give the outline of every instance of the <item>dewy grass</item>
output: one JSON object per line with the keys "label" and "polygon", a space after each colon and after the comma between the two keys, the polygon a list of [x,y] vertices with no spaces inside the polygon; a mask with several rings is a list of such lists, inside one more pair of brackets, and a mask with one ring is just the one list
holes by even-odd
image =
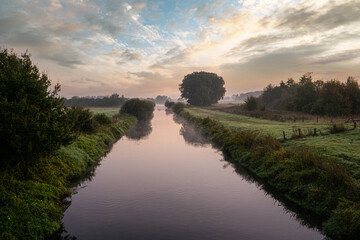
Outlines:
{"label": "dewy grass", "polygon": [[222,148],[222,150],[232,157],[232,161],[237,162],[247,169],[252,172],[283,193],[286,198],[302,207],[312,212],[323,219],[323,229],[327,235],[335,239],[360,239],[360,209],[359,205],[360,197],[360,188],[359,184],[349,171],[346,165],[337,159],[318,152],[299,147],[285,146],[271,135],[260,134],[254,131],[244,130],[234,130],[225,125],[222,121],[217,121],[210,117],[199,117],[199,114],[195,114],[190,110],[185,108],[185,110],[178,113],[195,124],[210,138]]}
{"label": "dewy grass", "polygon": [[136,118],[128,115],[116,116],[117,121],[110,125],[106,126],[101,126],[96,133],[82,135],[69,145],[61,148],[58,153],[52,156],[40,159],[34,167],[30,170],[30,179],[24,180],[16,176],[16,171],[9,173],[0,173],[0,239],[42,239],[60,228],[60,222],[64,206],[61,203],[64,196],[71,194],[67,188],[71,179],[78,177],[86,171],[88,167],[93,165],[110,149],[110,145],[123,135],[124,131],[136,122]]}
{"label": "dewy grass", "polygon": [[117,114],[118,114],[118,113],[120,109],[120,107],[116,108],[112,108],[108,107],[110,108],[90,108],[90,111],[95,114],[100,113],[102,113],[108,116],[108,117],[112,117]]}
{"label": "dewy grass", "polygon": [[[298,130],[300,128],[303,134],[306,134],[316,128],[317,134],[328,134],[330,129],[329,128],[329,124],[325,122],[311,122],[307,121],[303,122],[286,122],[274,121],[240,115],[217,111],[194,107],[186,108],[185,111],[187,111],[193,115],[201,118],[208,117],[217,120],[222,124],[227,127],[231,129],[236,130],[253,131],[263,136],[267,135],[271,135],[277,139],[283,139],[283,131],[285,131],[286,138],[291,138],[294,129]],[[351,124],[344,126],[348,128],[352,125]]]}

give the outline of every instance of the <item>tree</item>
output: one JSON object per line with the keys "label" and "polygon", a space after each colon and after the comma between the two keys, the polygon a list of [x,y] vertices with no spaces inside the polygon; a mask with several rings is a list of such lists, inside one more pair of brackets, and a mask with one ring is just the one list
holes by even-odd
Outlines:
{"label": "tree", "polygon": [[224,96],[226,89],[225,91],[224,85],[225,83],[222,77],[214,73],[205,72],[194,72],[185,76],[179,89],[181,93],[181,97],[186,98],[189,104],[197,106],[208,106],[212,104],[216,103]]}
{"label": "tree", "polygon": [[351,103],[349,99],[349,96],[347,96],[345,90],[345,86],[340,82],[336,80],[331,80],[331,81],[324,83],[319,95],[319,103],[323,109],[324,113],[332,117],[348,115],[351,111]]}
{"label": "tree", "polygon": [[137,98],[133,99],[131,99],[126,101],[120,110],[120,113],[125,113],[133,115],[139,120],[145,120],[150,119],[153,117],[153,113],[155,105],[155,103],[150,101],[145,100],[141,100]]}
{"label": "tree", "polygon": [[294,104],[295,102],[295,110],[300,111],[307,113],[310,113],[317,99],[317,94],[315,86],[313,82],[312,83],[312,78],[311,73],[308,73],[303,75],[300,79],[296,94]]}
{"label": "tree", "polygon": [[32,64],[29,53],[25,53],[19,56],[12,51],[5,50],[0,50],[0,165],[7,166],[21,165],[23,170],[25,170],[39,159],[40,156],[45,156],[54,152],[63,144],[67,143],[70,139],[70,128],[66,122],[66,113],[63,101],[58,95],[60,89],[60,85],[56,84],[53,90],[50,89],[51,83],[46,74],[40,73],[37,67]]}

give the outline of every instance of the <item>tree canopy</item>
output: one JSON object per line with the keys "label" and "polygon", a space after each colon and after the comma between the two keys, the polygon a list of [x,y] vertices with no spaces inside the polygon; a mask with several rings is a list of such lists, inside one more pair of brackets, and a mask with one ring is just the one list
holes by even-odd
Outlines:
{"label": "tree canopy", "polygon": [[50,89],[51,83],[46,74],[40,73],[37,67],[31,63],[30,55],[26,53],[19,56],[13,52],[5,49],[0,51],[0,139],[1,143],[0,152],[0,164],[5,165],[21,165],[26,166],[40,157],[53,152],[59,148],[61,144],[68,142],[70,138],[70,130],[66,120],[66,113],[63,101],[58,95],[60,88],[59,84],[55,85],[54,89]]}
{"label": "tree canopy", "polygon": [[348,77],[346,83],[342,83],[337,80],[333,80],[326,82],[319,80],[313,81],[311,73],[305,73],[299,80],[299,82],[295,82],[292,78],[288,79],[287,83],[281,82],[279,86],[268,85],[260,97],[260,101],[268,107],[274,109],[283,110],[298,111],[306,113],[333,116],[343,116],[351,114],[360,114],[360,89],[358,84],[353,77]]}
{"label": "tree canopy", "polygon": [[224,87],[225,82],[221,76],[219,76],[215,73],[203,72],[194,72],[185,76],[179,89],[181,93],[181,98],[186,98],[189,104],[197,106],[208,106],[212,104],[217,103],[224,95],[226,91]]}
{"label": "tree canopy", "polygon": [[131,99],[126,101],[120,110],[120,113],[125,113],[133,115],[139,120],[145,120],[150,119],[153,117],[153,113],[155,105],[155,103],[150,101],[145,100],[141,100],[137,98],[133,99]]}

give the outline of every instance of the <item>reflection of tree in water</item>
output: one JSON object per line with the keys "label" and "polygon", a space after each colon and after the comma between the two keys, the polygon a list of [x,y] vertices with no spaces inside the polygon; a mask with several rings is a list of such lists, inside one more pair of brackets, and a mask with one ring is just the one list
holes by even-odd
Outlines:
{"label": "reflection of tree in water", "polygon": [[152,131],[151,119],[146,119],[148,120],[141,120],[133,127],[127,131],[125,132],[125,136],[129,138],[129,139],[138,140],[142,139],[148,136]]}
{"label": "reflection of tree in water", "polygon": [[196,146],[203,146],[207,144],[211,144],[211,141],[210,141],[204,136],[201,133],[193,124],[191,124],[181,117],[174,113],[173,118],[174,122],[178,124],[181,124],[180,135],[184,137],[185,142],[191,145]]}
{"label": "reflection of tree in water", "polygon": [[209,140],[204,137],[193,125],[185,123],[183,123],[180,130],[180,136],[181,134],[186,142],[187,143],[196,146],[203,146],[207,144],[210,144]]}

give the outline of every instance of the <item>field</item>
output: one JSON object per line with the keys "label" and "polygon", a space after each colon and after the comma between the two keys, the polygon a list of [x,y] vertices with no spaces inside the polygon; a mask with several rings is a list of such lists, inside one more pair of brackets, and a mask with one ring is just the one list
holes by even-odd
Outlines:
{"label": "field", "polygon": [[[242,115],[234,114],[206,109],[193,107],[194,108],[185,108],[188,112],[195,116],[202,117],[209,117],[219,121],[225,126],[231,129],[235,130],[239,130],[252,131],[257,133],[261,135],[270,135],[278,139],[283,139],[283,132],[284,130],[287,138],[291,138],[293,133],[298,133],[298,129],[300,128],[303,135],[307,135],[309,131],[313,131],[315,127],[318,134],[328,134],[330,129],[330,123],[326,122],[317,122],[306,120],[303,122],[296,122],[288,121],[284,122],[267,120],[263,119],[250,117]],[[347,123],[346,127],[350,129],[352,125]]]}
{"label": "field", "polygon": [[99,113],[103,113],[110,117],[114,116],[115,114],[119,113],[120,108],[112,108],[108,107],[110,108],[90,108],[90,111],[94,113],[95,114]]}
{"label": "field", "polygon": [[315,128],[317,129],[318,136],[307,136],[303,138],[297,138],[285,141],[283,144],[286,146],[290,146],[298,148],[304,148],[319,152],[329,156],[337,158],[349,168],[354,178],[360,181],[360,129],[358,128],[354,130],[351,123],[345,125],[349,130],[342,133],[333,134],[329,134],[330,124],[329,122],[319,122],[319,123],[311,121],[297,122],[284,122],[267,120],[240,115],[200,108],[193,107],[184,109],[192,115],[198,117],[209,117],[218,121],[224,126],[234,130],[253,131],[263,136],[270,135],[278,139],[283,139],[283,131],[285,131],[287,138],[290,138],[293,133],[293,129],[298,129],[299,127],[305,136],[309,130],[310,131]]}

